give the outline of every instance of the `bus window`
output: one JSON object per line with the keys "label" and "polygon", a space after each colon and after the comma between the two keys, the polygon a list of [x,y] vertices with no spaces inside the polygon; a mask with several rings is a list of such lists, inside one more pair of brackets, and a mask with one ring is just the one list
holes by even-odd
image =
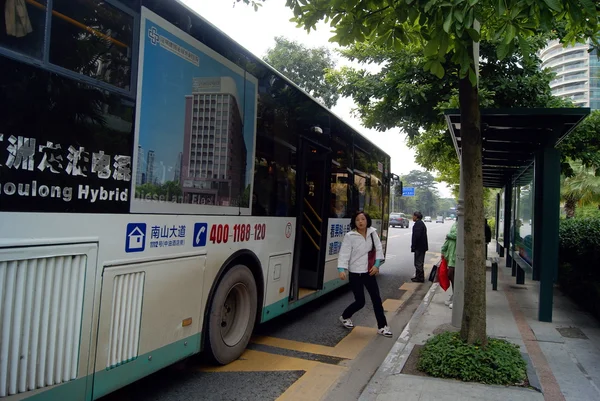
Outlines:
{"label": "bus window", "polygon": [[369,160],[369,164],[370,184],[368,188],[369,192],[368,200],[368,204],[365,209],[373,219],[381,219],[383,215],[383,178],[384,164],[385,160],[378,150],[374,148],[370,151]]}
{"label": "bus window", "polygon": [[351,139],[351,132],[346,129],[337,123],[332,135],[331,146],[333,153],[332,157],[331,176],[331,191],[330,218],[342,218],[350,216],[351,200],[350,188],[352,173],[350,168],[352,159],[351,148],[348,143]]}
{"label": "bus window", "polygon": [[25,3],[25,8],[19,8],[17,2],[13,1],[8,4],[8,0],[0,1],[0,35],[0,46],[39,59],[43,57],[43,49],[45,30],[45,18],[46,0],[27,0]]}
{"label": "bus window", "polygon": [[288,112],[288,104],[279,100],[287,94],[296,90],[266,70],[262,70],[263,74],[259,76],[259,88],[257,130],[254,184],[252,215],[281,216],[296,216],[296,162],[297,158],[296,151],[297,138],[294,127],[289,125],[289,120],[285,117]]}
{"label": "bus window", "polygon": [[105,82],[126,90],[131,89],[131,72],[134,17],[105,2],[99,3],[80,0],[53,0],[52,25],[50,40],[50,50],[49,59],[51,63]]}
{"label": "bus window", "polygon": [[[133,126],[134,104],[126,98],[32,66],[8,59],[2,59],[0,63],[0,87],[5,88],[0,93],[0,131],[1,135],[0,170],[4,193],[0,205],[0,211],[19,211],[87,213],[125,213],[129,211],[131,181],[135,178],[132,174],[131,149],[133,142]],[[6,197],[6,182],[18,189]]]}

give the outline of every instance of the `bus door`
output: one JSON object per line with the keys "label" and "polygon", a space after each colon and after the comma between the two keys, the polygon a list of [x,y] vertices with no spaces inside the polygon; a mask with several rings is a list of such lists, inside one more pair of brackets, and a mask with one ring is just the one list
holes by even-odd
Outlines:
{"label": "bus door", "polygon": [[327,242],[328,203],[330,188],[329,180],[330,168],[330,150],[308,139],[302,138],[299,151],[297,201],[298,209],[297,230],[294,261],[294,292],[297,300],[323,287],[324,266]]}

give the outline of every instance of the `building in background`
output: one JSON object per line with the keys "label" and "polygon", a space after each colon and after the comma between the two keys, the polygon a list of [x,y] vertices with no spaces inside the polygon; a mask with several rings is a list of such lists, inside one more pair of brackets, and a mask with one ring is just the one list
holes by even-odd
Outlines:
{"label": "building in background", "polygon": [[144,182],[145,175],[142,168],[143,164],[143,149],[141,145],[138,145],[138,154],[137,152],[138,157],[136,167],[136,185],[138,186],[143,184]]}
{"label": "building in background", "polygon": [[181,172],[183,160],[183,154],[181,151],[178,155],[176,164],[174,170],[174,176],[173,180],[176,182],[180,182],[181,176]]}
{"label": "building in background", "polygon": [[222,206],[236,206],[245,185],[247,151],[243,134],[243,103],[238,94],[238,89],[234,80],[229,77],[212,77],[210,78],[194,78],[192,84],[192,94],[186,96],[185,108],[184,145],[182,156],[180,179],[185,202],[217,205]]}
{"label": "building in background", "polygon": [[148,153],[146,161],[146,170],[145,181],[142,183],[149,183],[154,184],[157,177],[155,175],[155,153],[153,150],[149,150]]}
{"label": "building in background", "polygon": [[577,107],[589,107],[595,110],[600,109],[600,62],[598,58],[597,49],[589,52],[590,44],[577,44],[573,46],[565,47],[556,40],[548,42],[548,46],[539,53],[542,63],[542,68],[548,68],[556,73],[556,78],[550,84],[553,95],[572,100]]}

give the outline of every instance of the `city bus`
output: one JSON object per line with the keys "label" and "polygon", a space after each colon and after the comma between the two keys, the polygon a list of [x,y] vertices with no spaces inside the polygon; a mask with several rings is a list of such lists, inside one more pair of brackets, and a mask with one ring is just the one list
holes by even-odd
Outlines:
{"label": "city bus", "polygon": [[98,398],[191,355],[204,351],[216,364],[228,364],[243,354],[255,326],[292,310],[344,285],[337,274],[337,256],[352,213],[360,209],[370,213],[385,246],[387,242],[389,187],[398,178],[390,173],[390,156],[266,64],[177,0],[4,0],[0,24],[0,398],[4,400],[89,400]]}

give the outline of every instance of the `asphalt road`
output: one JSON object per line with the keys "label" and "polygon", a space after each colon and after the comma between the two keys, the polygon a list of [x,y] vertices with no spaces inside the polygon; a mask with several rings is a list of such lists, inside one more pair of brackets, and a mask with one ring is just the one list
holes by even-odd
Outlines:
{"label": "asphalt road", "polygon": [[[349,288],[342,288],[291,312],[257,327],[248,351],[238,360],[224,367],[216,368],[206,364],[201,356],[164,370],[101,399],[103,401],[138,401],[239,400],[258,401],[296,399],[309,400],[323,394],[333,393],[328,399],[357,399],[361,390],[394,343],[394,339],[384,338],[375,334],[376,323],[370,299],[363,309],[352,317],[356,327],[353,331],[346,329],[337,320],[344,308],[354,300]],[[390,228],[385,264],[381,268],[378,280],[388,319],[396,338],[427,290],[429,284],[406,284],[414,273],[413,255],[410,251],[412,221],[409,229]],[[448,221],[443,224],[427,223],[430,253],[426,257],[425,263],[431,265],[437,259],[446,234],[453,222]]]}

